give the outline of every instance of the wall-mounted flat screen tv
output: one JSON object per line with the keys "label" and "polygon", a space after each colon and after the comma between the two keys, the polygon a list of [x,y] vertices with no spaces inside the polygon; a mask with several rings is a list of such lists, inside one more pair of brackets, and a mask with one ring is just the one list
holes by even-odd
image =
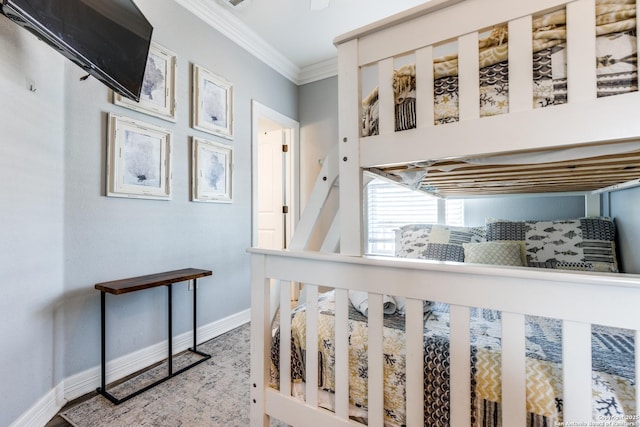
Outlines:
{"label": "wall-mounted flat screen tv", "polygon": [[153,28],[132,0],[0,0],[2,13],[10,19],[30,31],[112,89],[125,97],[138,101],[140,94]]}

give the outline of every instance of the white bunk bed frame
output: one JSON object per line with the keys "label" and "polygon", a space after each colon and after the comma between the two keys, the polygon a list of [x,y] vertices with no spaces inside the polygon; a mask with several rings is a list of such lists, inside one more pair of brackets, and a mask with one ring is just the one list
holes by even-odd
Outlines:
{"label": "white bunk bed frame", "polygon": [[[383,426],[382,294],[407,296],[406,333],[406,407],[408,427],[423,425],[422,380],[422,300],[440,301],[451,305],[451,426],[470,427],[470,306],[502,310],[502,426],[525,426],[526,412],[525,381],[525,314],[562,319],[563,333],[563,367],[564,425],[592,425],[591,392],[591,324],[598,324],[635,330],[635,343],[640,342],[640,316],[636,315],[640,296],[640,275],[571,272],[366,257],[362,255],[362,168],[424,160],[634,140],[640,137],[639,92],[596,99],[595,42],[595,0],[514,0],[507,2],[495,0],[436,0],[335,39],[339,56],[339,139],[338,146],[340,254],[252,249],[251,426],[269,426],[270,416],[294,426],[361,426],[348,417],[348,290],[369,291],[368,426]],[[269,388],[271,327],[270,288],[272,280],[305,283],[307,311],[306,402],[291,396],[290,347],[281,345],[280,390]],[[532,107],[532,80],[531,15],[567,5],[568,104],[538,109]],[[509,114],[480,119],[478,103],[478,33],[506,21],[509,26]],[[317,338],[318,319],[316,299],[319,285],[336,288],[336,373],[335,412],[318,408]],[[458,39],[460,122],[438,126],[433,125],[432,47],[439,42]],[[395,56],[415,52],[417,81],[417,128],[394,133],[393,93],[390,84]],[[360,137],[360,66],[378,64],[380,112],[379,136]],[[283,337],[290,335],[290,289],[284,285],[280,294],[280,329]],[[318,178],[315,192],[327,192],[334,180]],[[640,378],[640,350],[636,344],[635,366],[636,378]],[[636,408],[640,408],[640,394],[636,381]],[[593,215],[597,200],[586,209]]]}

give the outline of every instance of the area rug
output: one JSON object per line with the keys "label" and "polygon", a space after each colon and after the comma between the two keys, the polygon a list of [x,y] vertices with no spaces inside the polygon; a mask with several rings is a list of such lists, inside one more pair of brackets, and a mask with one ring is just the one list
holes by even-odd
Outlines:
{"label": "area rug", "polygon": [[[249,395],[250,367],[250,326],[246,324],[198,346],[198,350],[213,355],[210,359],[119,405],[115,405],[100,395],[61,412],[59,415],[75,427],[130,427],[134,426],[173,427],[210,427],[249,426],[250,399]],[[110,393],[120,398],[161,376],[166,375],[167,369],[166,364],[154,368],[143,374],[116,387],[107,389]],[[199,356],[188,352],[174,358],[174,372]],[[280,425],[276,421],[271,425]]]}

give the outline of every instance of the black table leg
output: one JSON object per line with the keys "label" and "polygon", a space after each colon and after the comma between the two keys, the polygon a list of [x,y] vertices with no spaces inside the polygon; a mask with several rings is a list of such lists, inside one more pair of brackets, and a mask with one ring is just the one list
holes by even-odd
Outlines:
{"label": "black table leg", "polygon": [[106,296],[105,292],[101,292],[101,389],[106,391],[106,306],[105,302]]}
{"label": "black table leg", "polygon": [[168,360],[168,375],[171,376],[173,375],[173,371],[172,358],[173,358],[172,351],[172,284],[167,285],[168,293]]}
{"label": "black table leg", "polygon": [[192,350],[195,351],[197,346],[197,340],[196,336],[197,330],[197,279],[193,279],[193,346]]}
{"label": "black table leg", "polygon": [[172,284],[167,285],[167,292],[168,300],[167,304],[168,312],[168,323],[167,327],[168,335],[168,352],[167,356],[168,370],[168,375],[122,398],[117,398],[106,390],[106,293],[101,291],[101,386],[96,389],[97,392],[105,397],[113,403],[117,405],[124,402],[181,373],[209,359],[210,355],[196,350],[197,339],[196,336],[197,325],[196,306],[197,299],[196,292],[196,280],[194,279],[194,295],[193,302],[194,306],[193,325],[193,347],[190,351],[203,357],[180,369],[176,372],[173,372],[173,368],[172,339],[173,335],[172,330]]}

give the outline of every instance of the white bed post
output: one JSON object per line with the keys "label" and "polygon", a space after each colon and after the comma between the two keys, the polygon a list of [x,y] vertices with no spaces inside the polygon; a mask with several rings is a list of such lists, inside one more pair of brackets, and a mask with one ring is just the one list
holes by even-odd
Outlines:
{"label": "white bed post", "polygon": [[358,53],[358,39],[338,45],[339,104],[338,108],[339,124],[339,171],[340,181],[339,185],[340,237],[340,253],[344,255],[358,256],[362,255],[362,219],[361,215],[362,197],[362,174],[360,169],[359,146],[359,111],[360,99]]}
{"label": "white bed post", "polygon": [[251,258],[252,268],[251,289],[251,357],[250,414],[251,426],[259,426],[268,427],[270,423],[269,418],[265,411],[265,390],[269,383],[270,367],[269,360],[270,334],[270,281],[266,278],[265,263],[267,258],[263,255],[253,254]]}

